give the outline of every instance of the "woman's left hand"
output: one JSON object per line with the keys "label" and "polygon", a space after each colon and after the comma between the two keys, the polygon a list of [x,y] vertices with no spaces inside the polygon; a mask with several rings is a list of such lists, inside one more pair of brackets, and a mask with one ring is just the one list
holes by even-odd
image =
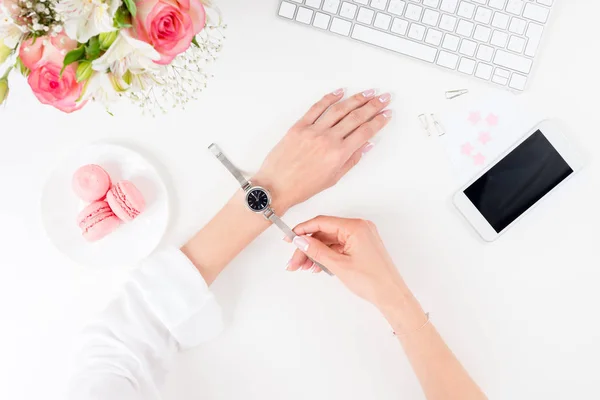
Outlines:
{"label": "woman's left hand", "polygon": [[375,95],[375,90],[367,90],[340,102],[343,96],[343,90],[339,89],[325,96],[308,111],[288,132],[266,158],[258,173],[252,179],[253,183],[265,187],[273,194],[275,211],[282,214],[294,205],[301,203],[318,193],[332,186],[354,166],[358,163],[363,154],[367,153],[373,145],[368,141],[387,124],[392,115],[391,110],[384,110],[392,98],[389,94]]}

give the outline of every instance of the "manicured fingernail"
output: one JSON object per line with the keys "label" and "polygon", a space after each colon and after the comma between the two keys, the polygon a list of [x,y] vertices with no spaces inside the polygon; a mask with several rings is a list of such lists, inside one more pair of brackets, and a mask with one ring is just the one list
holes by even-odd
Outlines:
{"label": "manicured fingernail", "polygon": [[305,238],[298,236],[293,239],[293,244],[302,251],[305,252],[308,250],[309,245],[308,241]]}
{"label": "manicured fingernail", "polygon": [[291,268],[291,261],[287,263],[286,268],[287,271],[292,271]]}
{"label": "manicured fingernail", "polygon": [[386,103],[390,101],[391,99],[391,94],[387,93],[385,93],[379,97],[379,101],[382,103]]}
{"label": "manicured fingernail", "polygon": [[362,91],[362,95],[366,98],[370,98],[374,96],[375,94],[375,89],[370,89],[363,92]]}
{"label": "manicured fingernail", "polygon": [[384,117],[388,119],[392,118],[393,114],[392,110],[385,110],[382,114]]}
{"label": "manicured fingernail", "polygon": [[366,146],[364,146],[362,150],[362,154],[363,156],[373,149],[374,145],[374,144],[369,142]]}
{"label": "manicured fingernail", "polygon": [[340,88],[336,90],[331,93],[335,96],[339,96],[343,94],[344,93],[344,89],[342,88]]}

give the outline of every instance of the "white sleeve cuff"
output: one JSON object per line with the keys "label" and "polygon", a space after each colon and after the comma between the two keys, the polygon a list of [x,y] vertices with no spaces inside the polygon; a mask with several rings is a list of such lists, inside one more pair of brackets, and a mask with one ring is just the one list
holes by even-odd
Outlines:
{"label": "white sleeve cuff", "polygon": [[170,247],[152,255],[141,263],[140,268],[132,274],[132,283],[139,291],[152,312],[160,320],[183,349],[196,346],[204,341],[214,338],[223,330],[222,312],[215,298],[209,290],[205,281],[189,259],[178,249]]}

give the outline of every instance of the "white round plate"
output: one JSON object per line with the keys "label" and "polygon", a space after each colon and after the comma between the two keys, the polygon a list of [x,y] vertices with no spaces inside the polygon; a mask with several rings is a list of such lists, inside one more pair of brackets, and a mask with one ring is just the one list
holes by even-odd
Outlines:
{"label": "white round plate", "polygon": [[[133,265],[151,253],[159,244],[168,226],[169,218],[168,192],[164,182],[155,167],[146,159],[138,153],[126,147],[113,144],[97,143],[81,149],[63,161],[51,174],[44,188],[42,196],[42,217],[44,226],[50,239],[59,250],[78,263],[93,266]],[[77,215],[87,204],[76,196],[72,190],[71,183],[74,172],[80,167],[87,164],[98,164],[108,172],[113,182],[125,179],[134,183],[145,197],[147,209],[132,222],[124,223],[112,233],[97,242],[89,242],[84,239],[76,221]]]}

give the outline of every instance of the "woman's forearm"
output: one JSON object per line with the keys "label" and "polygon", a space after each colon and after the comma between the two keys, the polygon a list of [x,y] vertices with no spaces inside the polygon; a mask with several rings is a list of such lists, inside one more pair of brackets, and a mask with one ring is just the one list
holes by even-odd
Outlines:
{"label": "woman's forearm", "polygon": [[450,399],[473,400],[479,400],[487,398],[478,386],[472,379],[453,353],[445,343],[432,323],[427,321],[427,317],[418,302],[406,287],[395,302],[396,307],[390,306],[386,309],[382,310],[395,331],[398,332],[398,338],[420,382],[427,399],[432,400],[446,400]]}
{"label": "woman's forearm", "polygon": [[[204,228],[203,228],[180,249],[189,258],[201,274],[209,286],[223,269],[249,244],[270,226],[270,222],[263,215],[251,212],[244,204],[244,195],[242,191],[238,191]],[[281,215],[285,210],[281,208],[276,208]]]}

